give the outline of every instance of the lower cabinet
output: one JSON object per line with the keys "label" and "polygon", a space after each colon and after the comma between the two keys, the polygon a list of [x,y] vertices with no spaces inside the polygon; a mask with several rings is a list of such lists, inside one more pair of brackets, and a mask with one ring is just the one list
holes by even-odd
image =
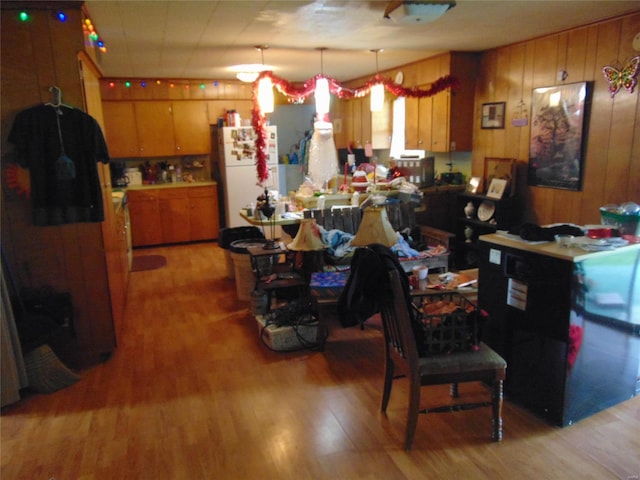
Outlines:
{"label": "lower cabinet", "polygon": [[131,224],[132,242],[134,247],[207,240],[218,238],[219,228],[219,223],[217,201],[217,185],[192,186],[165,188],[145,188],[128,191],[129,205],[131,216]]}

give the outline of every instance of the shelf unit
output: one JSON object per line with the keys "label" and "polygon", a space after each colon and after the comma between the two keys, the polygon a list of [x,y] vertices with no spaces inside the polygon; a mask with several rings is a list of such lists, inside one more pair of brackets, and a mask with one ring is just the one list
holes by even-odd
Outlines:
{"label": "shelf unit", "polygon": [[[507,197],[499,199],[489,197],[485,195],[465,193],[459,193],[456,202],[456,254],[455,259],[457,269],[463,269],[474,268],[478,266],[477,244],[479,235],[494,233],[498,230],[507,230],[519,221],[521,208],[516,197]],[[469,204],[473,207],[470,212],[464,210]]]}

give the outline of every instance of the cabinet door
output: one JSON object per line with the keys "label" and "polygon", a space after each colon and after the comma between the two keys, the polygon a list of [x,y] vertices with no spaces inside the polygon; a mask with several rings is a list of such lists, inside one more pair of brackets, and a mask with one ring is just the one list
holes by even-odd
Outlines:
{"label": "cabinet door", "polygon": [[108,146],[109,153],[112,158],[117,158],[138,157],[139,151],[134,106],[132,102],[103,102],[102,106],[104,118],[105,132],[106,141]]}
{"label": "cabinet door", "polygon": [[415,98],[407,97],[405,101],[405,149],[419,149],[418,141],[419,107],[419,99]]}
{"label": "cabinet door", "polygon": [[160,215],[158,195],[158,189],[151,190],[131,190],[127,192],[129,203],[131,222],[131,227],[132,243],[134,247],[149,245],[157,245],[162,243],[162,233],[160,221]]}
{"label": "cabinet door", "polygon": [[152,102],[135,102],[136,125],[140,150],[140,156],[162,156],[175,155],[175,144],[173,126],[173,121],[170,101],[154,101]]}
{"label": "cabinet door", "polygon": [[432,113],[433,97],[423,97],[418,100],[418,110],[417,114],[418,118],[418,144],[417,148],[422,150],[431,151],[432,149],[432,134],[433,122]]}
{"label": "cabinet door", "polygon": [[432,106],[431,145],[431,151],[436,152],[449,152],[450,108],[450,91],[437,93],[433,98]]}
{"label": "cabinet door", "polygon": [[213,185],[206,187],[193,187],[188,189],[189,199],[189,216],[191,232],[191,240],[193,241],[214,239],[219,237],[219,221],[217,201],[217,186]]}
{"label": "cabinet door", "polygon": [[175,154],[184,155],[206,154],[210,153],[210,133],[207,106],[206,102],[194,101],[186,101],[182,102],[173,102],[172,106],[173,110],[173,122],[175,137]]}
{"label": "cabinet door", "polygon": [[187,192],[188,188],[170,189],[160,190],[158,195],[159,199],[160,222],[162,234],[162,243],[173,243],[186,242],[190,240],[190,227],[188,201]]}

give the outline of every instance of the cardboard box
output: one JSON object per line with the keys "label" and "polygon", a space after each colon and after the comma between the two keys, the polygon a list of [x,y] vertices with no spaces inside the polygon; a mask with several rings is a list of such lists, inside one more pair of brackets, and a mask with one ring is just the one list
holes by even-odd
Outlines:
{"label": "cardboard box", "polygon": [[307,314],[302,316],[298,325],[284,325],[280,326],[275,323],[267,324],[266,320],[267,316],[259,315],[255,317],[258,329],[258,333],[259,337],[268,348],[277,351],[285,351],[296,350],[308,347],[312,347],[316,345],[318,326],[317,320],[310,322],[311,316]]}

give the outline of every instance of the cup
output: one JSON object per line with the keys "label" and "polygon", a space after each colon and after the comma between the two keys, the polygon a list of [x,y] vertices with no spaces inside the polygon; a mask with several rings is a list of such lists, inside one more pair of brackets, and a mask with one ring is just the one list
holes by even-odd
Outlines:
{"label": "cup", "polygon": [[569,248],[574,239],[574,235],[564,234],[556,234],[554,237],[557,244],[560,248]]}
{"label": "cup", "polygon": [[414,275],[419,279],[417,280],[426,280],[428,275],[429,269],[428,267],[422,266],[414,266],[412,270]]}

